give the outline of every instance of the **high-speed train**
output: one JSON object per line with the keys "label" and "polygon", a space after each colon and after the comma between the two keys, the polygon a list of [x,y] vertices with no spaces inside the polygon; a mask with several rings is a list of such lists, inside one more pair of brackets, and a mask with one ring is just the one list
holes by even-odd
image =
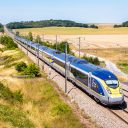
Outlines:
{"label": "high-speed train", "polygon": [[78,58],[68,54],[67,57],[67,64],[65,62],[65,53],[59,52],[55,50],[39,44],[27,40],[18,36],[14,36],[15,40],[18,41],[19,41],[25,45],[28,45],[29,48],[33,50],[39,50],[40,54],[43,54],[43,59],[48,62],[51,58],[53,61],[52,66],[58,71],[62,73],[66,72],[65,71],[65,66],[67,65],[67,76],[70,81],[74,83],[78,86],[84,90],[89,94],[93,96],[96,101],[106,105],[119,105],[123,103],[124,101],[124,97],[119,80],[118,79],[113,73],[103,68],[94,65],[85,60],[81,59]]}

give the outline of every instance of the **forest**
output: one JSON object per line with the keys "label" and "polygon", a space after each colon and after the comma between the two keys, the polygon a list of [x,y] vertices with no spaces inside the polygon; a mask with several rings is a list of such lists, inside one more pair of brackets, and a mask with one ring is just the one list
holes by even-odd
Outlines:
{"label": "forest", "polygon": [[55,20],[51,19],[51,20],[34,21],[17,22],[12,22],[7,24],[7,27],[11,29],[15,29],[26,28],[34,28],[49,27],[54,27],[52,26],[61,27],[77,27],[90,28],[94,28],[98,29],[98,26],[97,26],[93,24],[89,25],[89,24],[78,23],[73,21],[67,20]]}

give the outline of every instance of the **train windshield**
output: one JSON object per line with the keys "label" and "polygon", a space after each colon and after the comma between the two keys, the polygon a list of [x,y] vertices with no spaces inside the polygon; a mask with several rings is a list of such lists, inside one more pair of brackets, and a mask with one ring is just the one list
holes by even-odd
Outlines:
{"label": "train windshield", "polygon": [[116,80],[107,80],[106,83],[109,87],[113,88],[117,88],[119,86],[119,82]]}

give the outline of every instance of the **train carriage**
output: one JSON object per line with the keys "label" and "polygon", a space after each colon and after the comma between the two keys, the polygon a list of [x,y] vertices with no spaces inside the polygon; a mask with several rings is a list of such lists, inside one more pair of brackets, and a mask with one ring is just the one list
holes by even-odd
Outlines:
{"label": "train carriage", "polygon": [[[90,63],[85,60],[80,59],[75,57],[71,55],[67,55],[67,59],[68,75],[68,79],[75,83],[91,95],[97,100],[95,101],[101,102],[101,103],[106,105],[121,104],[124,102],[124,96],[122,92],[121,86],[117,77],[111,72],[98,66],[96,66]],[[65,71],[65,53],[62,53],[52,49],[38,44],[33,42],[27,41],[27,40],[20,37],[15,36],[15,39],[22,42],[32,48],[40,51],[40,53],[43,53],[45,61],[49,61],[49,58],[54,59],[54,62],[53,67],[57,70],[64,73]]]}

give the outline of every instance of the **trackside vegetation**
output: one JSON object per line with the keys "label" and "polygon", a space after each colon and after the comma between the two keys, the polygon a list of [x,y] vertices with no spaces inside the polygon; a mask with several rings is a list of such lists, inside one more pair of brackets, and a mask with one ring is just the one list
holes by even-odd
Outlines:
{"label": "trackside vegetation", "polygon": [[54,26],[61,27],[77,27],[90,28],[94,28],[98,29],[98,26],[94,25],[95,24],[89,25],[90,24],[77,23],[73,21],[67,20],[55,20],[51,19],[51,20],[34,21],[19,22],[12,22],[8,24],[7,25],[8,28],[13,29],[28,28],[33,28],[48,27],[56,27]]}
{"label": "trackside vegetation", "polygon": [[91,57],[83,56],[82,59],[84,59],[91,63],[96,65],[100,65],[100,62],[98,58],[96,57]]}
{"label": "trackside vegetation", "polygon": [[8,36],[1,36],[0,39],[0,43],[5,46],[6,49],[13,49],[17,48],[17,46],[14,42],[13,39]]}
{"label": "trackside vegetation", "polygon": [[21,75],[24,75],[30,77],[37,77],[41,76],[41,74],[39,68],[34,64],[30,64],[28,65],[24,62],[22,61],[20,62],[15,65],[15,69],[19,72],[20,72]]}
{"label": "trackside vegetation", "polygon": [[4,30],[3,25],[0,23],[0,32],[2,32],[3,34]]}
{"label": "trackside vegetation", "polygon": [[36,65],[34,65],[32,61],[22,52],[17,48],[13,49],[9,48],[10,49],[5,49],[0,51],[0,65],[1,63],[0,70],[0,77],[1,75],[0,84],[0,127],[6,127],[13,128],[11,127],[22,128],[64,128],[62,127],[69,128],[81,128],[90,127],[90,123],[93,128],[95,128],[95,124],[91,122],[90,118],[88,116],[84,119],[88,122],[89,120],[89,122],[86,126],[82,124],[75,112],[65,101],[67,100],[71,101],[58,89],[57,84],[52,81],[48,79],[47,80],[47,76],[43,71],[41,76],[32,78],[31,77],[27,78],[20,78],[14,77],[17,72],[20,73],[34,73],[39,74]]}
{"label": "trackside vegetation", "polygon": [[[30,32],[29,31],[28,36],[24,37],[25,38],[29,40],[33,41],[40,44],[51,48],[56,49],[61,52],[65,53],[65,44],[67,44],[67,53],[75,56],[76,55],[72,52],[68,42],[65,41],[56,43],[53,44],[47,41],[48,42],[45,42],[41,41],[41,39],[39,35],[37,35],[37,36],[34,40],[32,33]],[[84,59],[91,63],[96,65],[100,65],[100,61],[99,60],[97,57],[91,57],[83,56],[82,59]]]}

